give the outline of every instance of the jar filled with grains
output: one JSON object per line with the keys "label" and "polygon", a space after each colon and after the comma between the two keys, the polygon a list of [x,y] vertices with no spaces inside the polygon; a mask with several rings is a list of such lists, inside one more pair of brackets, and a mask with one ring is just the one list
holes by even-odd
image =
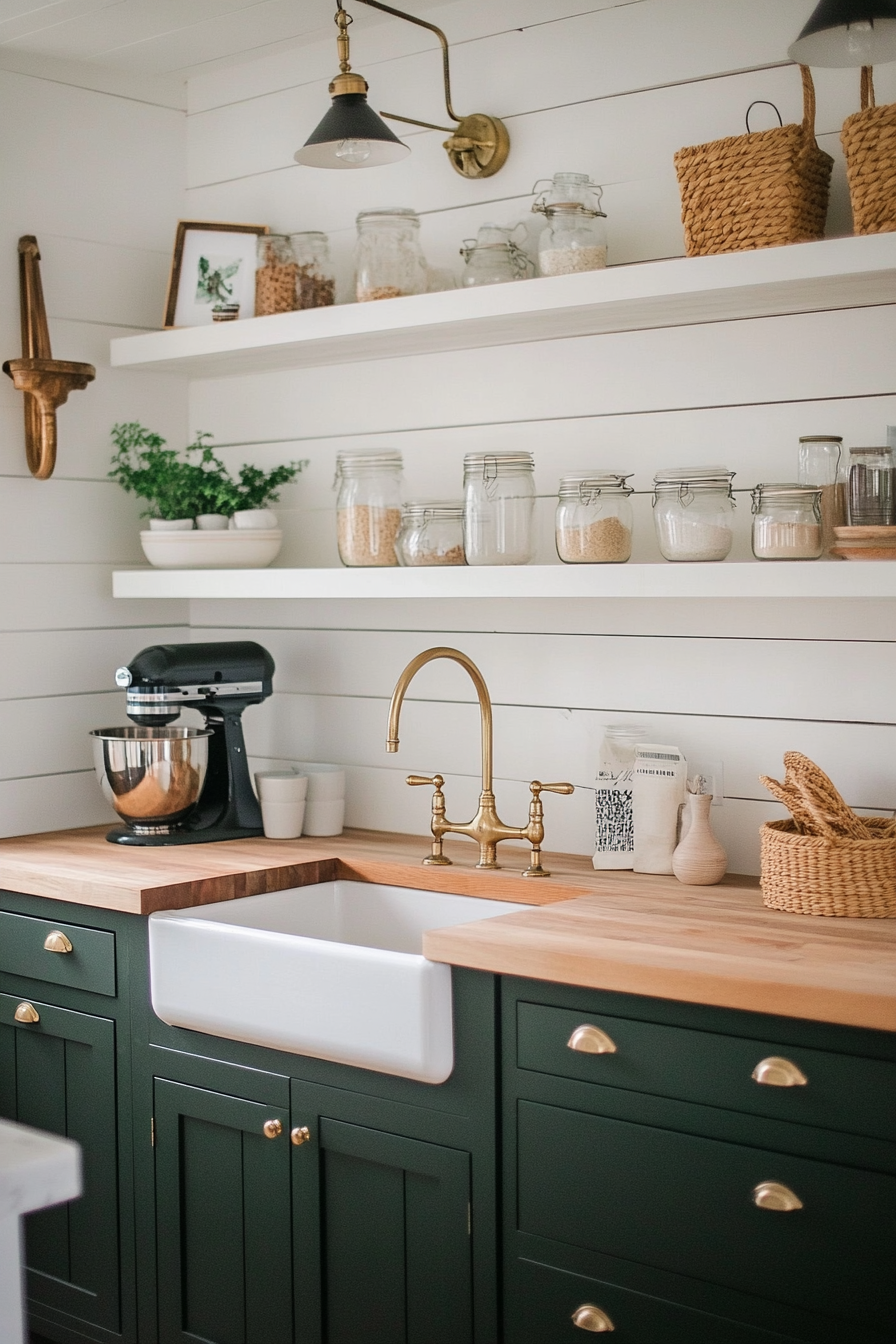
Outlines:
{"label": "jar filled with grains", "polygon": [[752,490],[753,509],[752,546],[755,557],[761,560],[816,560],[823,552],[823,538],[821,506],[822,487],[802,486],[795,483],[760,483]]}
{"label": "jar filled with grains", "polygon": [[403,507],[401,525],[396,546],[399,565],[408,567],[464,565],[463,526],[464,506],[462,501],[407,502]]}
{"label": "jar filled with grains", "polygon": [[846,505],[845,474],[841,472],[842,454],[842,437],[814,435],[799,438],[798,481],[800,485],[819,487],[821,491],[820,506],[821,514],[823,551],[827,552],[835,540],[834,528],[846,523]]}
{"label": "jar filled with grains", "polygon": [[289,237],[284,234],[259,235],[257,249],[255,300],[255,316],[261,316],[292,311],[297,308],[296,287],[298,268]]}
{"label": "jar filled with grains", "polygon": [[526,565],[534,555],[533,516],[535,496],[533,455],[529,452],[505,453],[471,453],[464,457],[464,545],[466,560],[469,565]]}
{"label": "jar filled with grains", "polygon": [[300,310],[332,305],[335,300],[335,278],[329,252],[329,243],[326,235],[318,230],[293,233],[290,238],[297,266],[296,279],[296,308]]}
{"label": "jar filled with grains", "polygon": [[394,451],[386,451],[376,454],[338,454],[334,487],[337,491],[337,537],[339,553],[343,564],[350,567],[374,567],[397,566],[398,562],[395,545],[401,521],[401,484],[402,462],[401,453]]}
{"label": "jar filled with grains", "polygon": [[358,303],[424,293],[428,284],[427,268],[419,240],[420,222],[415,210],[397,208],[362,211],[357,217],[356,296]]}
{"label": "jar filled with grains", "polygon": [[[602,188],[591,181],[586,173],[556,173],[549,188],[533,203],[532,211],[546,215],[547,223],[540,236],[538,247],[539,272],[543,276],[553,276],[605,268],[607,260],[606,214],[600,209]],[[535,191],[542,184],[536,183]]]}
{"label": "jar filled with grains", "polygon": [[559,558],[565,563],[622,563],[630,558],[632,546],[632,507],[629,499],[633,491],[627,484],[627,475],[593,472],[586,475],[566,476],[560,482],[556,515],[556,545]]}
{"label": "jar filled with grains", "polygon": [[653,503],[655,528],[661,552],[666,561],[703,562],[724,560],[729,553],[733,542],[733,514],[735,506],[731,485],[734,473],[721,466],[666,469],[655,474]]}

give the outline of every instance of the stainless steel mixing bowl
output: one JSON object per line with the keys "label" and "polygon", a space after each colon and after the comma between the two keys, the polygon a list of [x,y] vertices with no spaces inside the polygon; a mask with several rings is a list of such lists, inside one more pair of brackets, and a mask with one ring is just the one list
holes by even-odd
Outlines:
{"label": "stainless steel mixing bowl", "polygon": [[95,770],[105,797],[119,815],[138,833],[163,834],[189,815],[198,801],[206,776],[211,730],[172,726],[162,727],[125,726],[92,730]]}

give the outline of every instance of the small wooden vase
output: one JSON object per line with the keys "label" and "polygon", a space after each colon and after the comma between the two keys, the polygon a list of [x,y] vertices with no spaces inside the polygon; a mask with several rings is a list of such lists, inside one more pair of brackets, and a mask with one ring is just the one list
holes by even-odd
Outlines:
{"label": "small wooden vase", "polygon": [[728,862],[726,852],[713,833],[710,822],[710,809],[712,802],[712,794],[689,794],[687,800],[689,825],[683,838],[674,851],[672,859],[672,872],[681,883],[689,885],[711,885],[719,882],[726,872]]}

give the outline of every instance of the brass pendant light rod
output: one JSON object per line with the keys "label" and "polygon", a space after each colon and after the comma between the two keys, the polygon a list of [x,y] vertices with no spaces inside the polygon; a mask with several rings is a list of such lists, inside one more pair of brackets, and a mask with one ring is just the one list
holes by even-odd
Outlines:
{"label": "brass pendant light rod", "polygon": [[[429,31],[436,35],[441,44],[445,100],[448,117],[456,122],[463,120],[455,114],[451,101],[449,55],[448,41],[443,31],[433,24],[383,3],[379,0],[359,0],[359,2],[388,14],[405,20]],[[389,116],[393,119],[441,130],[446,129],[408,118],[395,116],[384,112],[382,116]]]}

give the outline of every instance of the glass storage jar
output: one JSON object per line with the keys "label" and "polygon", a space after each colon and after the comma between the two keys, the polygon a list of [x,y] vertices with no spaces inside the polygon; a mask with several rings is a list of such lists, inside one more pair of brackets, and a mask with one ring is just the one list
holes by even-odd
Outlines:
{"label": "glass storage jar", "polygon": [[420,221],[414,210],[396,207],[361,212],[357,217],[356,296],[358,302],[363,302],[419,294],[426,291],[428,280],[427,268],[419,240]]}
{"label": "glass storage jar", "polygon": [[842,438],[838,436],[802,436],[799,441],[798,478],[799,485],[821,487],[820,505],[822,532],[822,549],[826,553],[835,540],[834,528],[846,522],[845,482],[841,474],[842,454]]}
{"label": "glass storage jar", "polygon": [[666,469],[655,474],[653,503],[655,528],[661,552],[665,560],[689,562],[722,561],[729,554],[733,540],[733,514],[735,506],[731,485],[734,473],[723,467],[703,467]]}
{"label": "glass storage jar", "polygon": [[479,227],[476,240],[468,239],[459,251],[465,262],[461,285],[468,287],[496,284],[527,278],[532,272],[532,263],[527,255],[512,238],[514,230],[492,224],[486,224]]}
{"label": "glass storage jar", "polygon": [[399,564],[407,567],[464,565],[463,524],[464,506],[462,501],[407,502],[403,507],[401,525],[396,546]]}
{"label": "glass storage jar", "polygon": [[850,448],[847,488],[847,502],[848,522],[850,526],[885,525],[896,524],[896,467],[891,447]]}
{"label": "glass storage jar", "polygon": [[329,253],[329,242],[325,233],[318,231],[305,231],[292,234],[290,238],[297,266],[296,281],[296,308],[300,310],[332,305],[335,300],[335,277]]}
{"label": "glass storage jar", "polygon": [[632,509],[630,497],[634,490],[626,484],[628,477],[622,474],[593,472],[586,475],[567,476],[560,480],[555,526],[556,544],[559,559],[565,563],[622,563],[630,558],[632,546]]}
{"label": "glass storage jar", "polygon": [[466,560],[469,565],[525,565],[533,558],[534,460],[530,452],[513,453],[471,453],[464,457],[464,545]]}
{"label": "glass storage jar", "polygon": [[[605,268],[607,261],[606,215],[601,209],[602,188],[591,181],[586,173],[557,173],[550,186],[533,204],[532,211],[546,215],[547,225],[540,234],[538,246],[539,271],[542,276],[552,276]],[[536,192],[542,183],[536,183]]]}
{"label": "glass storage jar", "polygon": [[762,560],[802,560],[817,559],[823,552],[823,538],[821,504],[822,486],[803,486],[796,483],[759,483],[751,493],[753,503],[752,548],[756,558]]}
{"label": "glass storage jar", "polygon": [[256,253],[255,300],[255,316],[261,316],[292,311],[297,307],[296,284],[298,268],[290,239],[287,235],[269,234],[259,236]]}
{"label": "glass storage jar", "polygon": [[402,455],[394,450],[374,454],[338,454],[334,486],[337,490],[337,538],[340,557],[344,565],[352,567],[373,567],[398,566],[395,544],[401,520],[401,483]]}

